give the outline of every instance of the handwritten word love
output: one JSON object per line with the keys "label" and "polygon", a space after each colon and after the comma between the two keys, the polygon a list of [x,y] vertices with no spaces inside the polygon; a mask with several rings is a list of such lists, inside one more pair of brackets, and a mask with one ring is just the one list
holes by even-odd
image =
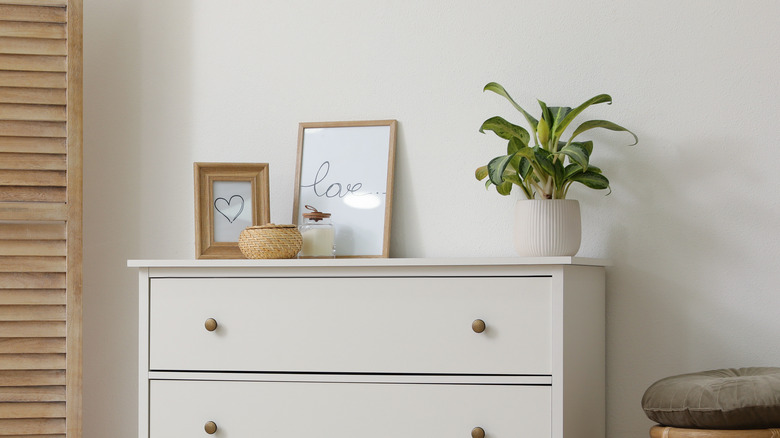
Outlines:
{"label": "handwritten word love", "polygon": [[327,177],[330,170],[330,161],[326,161],[321,164],[316,173],[312,184],[306,185],[302,184],[300,188],[306,188],[311,187],[317,197],[323,197],[332,198],[336,197],[343,198],[352,192],[354,194],[361,189],[363,184],[359,182],[352,184],[343,185],[337,182],[332,183],[323,190],[324,186],[328,183],[323,182]]}

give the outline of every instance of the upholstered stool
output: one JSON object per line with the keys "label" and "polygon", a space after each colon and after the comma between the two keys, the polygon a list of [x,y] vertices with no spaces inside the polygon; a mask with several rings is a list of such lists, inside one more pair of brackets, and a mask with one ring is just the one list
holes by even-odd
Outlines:
{"label": "upholstered stool", "polygon": [[741,368],[708,371],[669,377],[656,382],[647,389],[642,400],[642,406],[648,418],[661,424],[652,428],[650,432],[651,438],[780,438],[780,368]]}

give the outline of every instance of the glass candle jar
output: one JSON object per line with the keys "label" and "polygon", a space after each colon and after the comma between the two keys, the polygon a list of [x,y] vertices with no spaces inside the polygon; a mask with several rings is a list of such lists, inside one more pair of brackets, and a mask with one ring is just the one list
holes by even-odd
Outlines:
{"label": "glass candle jar", "polygon": [[303,223],[298,227],[302,237],[302,248],[298,258],[335,258],[335,230],[331,218],[331,214],[318,211],[317,209],[307,204],[305,208],[311,211],[303,214]]}

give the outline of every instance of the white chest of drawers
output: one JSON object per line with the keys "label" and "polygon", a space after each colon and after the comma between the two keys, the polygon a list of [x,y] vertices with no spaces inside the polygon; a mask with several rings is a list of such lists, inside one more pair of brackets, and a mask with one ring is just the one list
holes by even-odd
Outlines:
{"label": "white chest of drawers", "polygon": [[603,437],[605,428],[604,269],[599,260],[571,258],[543,259],[400,259],[229,261],[130,261],[129,266],[139,268],[139,438],[187,438],[211,436],[225,438],[252,438],[266,435],[281,438],[371,438],[424,437],[552,438]]}

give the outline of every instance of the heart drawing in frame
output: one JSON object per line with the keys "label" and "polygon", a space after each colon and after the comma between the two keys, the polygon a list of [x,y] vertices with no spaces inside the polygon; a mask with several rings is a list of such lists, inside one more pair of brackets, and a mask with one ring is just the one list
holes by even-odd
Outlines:
{"label": "heart drawing in frame", "polygon": [[215,199],[214,204],[215,210],[227,219],[232,224],[240,215],[243,211],[245,203],[244,198],[239,195],[234,195],[227,199],[220,197]]}

